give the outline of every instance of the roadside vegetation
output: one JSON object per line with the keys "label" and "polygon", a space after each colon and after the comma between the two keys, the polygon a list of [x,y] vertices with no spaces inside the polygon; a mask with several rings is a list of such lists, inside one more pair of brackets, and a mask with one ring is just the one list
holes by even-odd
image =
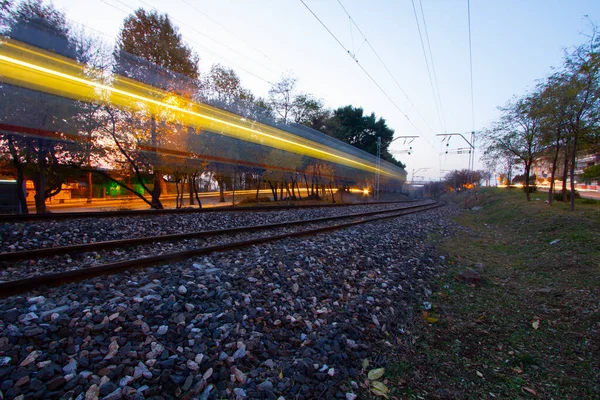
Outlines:
{"label": "roadside vegetation", "polygon": [[[545,202],[545,194],[533,193],[530,202],[525,201],[522,191],[491,188],[480,189],[476,206],[455,218],[455,222],[465,228],[449,239],[439,239],[440,254],[444,254],[448,269],[435,283],[433,293],[427,300],[432,308],[417,319],[405,343],[408,350],[385,369],[391,396],[398,398],[548,398],[600,398],[600,202],[576,198],[577,213],[569,212],[569,204],[557,202],[551,209]],[[447,196],[461,208],[468,194],[463,193]]]}

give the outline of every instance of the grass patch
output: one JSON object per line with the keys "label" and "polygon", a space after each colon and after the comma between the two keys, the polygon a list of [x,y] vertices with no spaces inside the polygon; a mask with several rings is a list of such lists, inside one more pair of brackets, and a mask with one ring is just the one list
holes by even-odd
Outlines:
{"label": "grass patch", "polygon": [[[465,210],[455,220],[467,229],[439,244],[440,253],[445,254],[449,269],[436,281],[433,295],[428,299],[434,306],[439,321],[431,324],[422,319],[416,320],[407,342],[410,350],[402,354],[389,368],[387,377],[393,385],[392,393],[399,398],[600,398],[600,208],[596,202],[591,204],[584,199],[578,199],[575,212],[568,212],[568,204],[555,203],[552,207],[534,198],[546,199],[534,193],[531,202],[526,202],[522,191],[501,189],[483,189],[478,196],[477,211]],[[477,284],[466,284],[455,279],[456,275],[469,268],[479,272],[484,281]],[[456,195],[451,199],[459,205],[465,205],[464,198]]]}

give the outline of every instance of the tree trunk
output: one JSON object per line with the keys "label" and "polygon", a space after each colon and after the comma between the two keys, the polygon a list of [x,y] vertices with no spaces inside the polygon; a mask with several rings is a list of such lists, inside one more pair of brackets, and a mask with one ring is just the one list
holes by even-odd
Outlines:
{"label": "tree trunk", "polygon": [[188,183],[189,201],[189,205],[192,206],[194,205],[194,190],[195,178],[193,181],[193,174],[189,174],[188,177]]}
{"label": "tree trunk", "polygon": [[291,189],[291,195],[293,199],[296,199],[295,190],[295,182],[293,178],[289,178],[291,179],[291,185],[290,183]]}
{"label": "tree trunk", "polygon": [[562,194],[563,202],[567,202],[568,201],[567,188],[567,182],[569,167],[569,159],[568,144],[566,148],[565,147],[565,152],[564,167],[562,179]]}
{"label": "tree trunk", "polygon": [[261,179],[259,178],[257,179],[256,188],[256,192],[255,201],[257,202],[259,201],[259,197],[260,187]]}
{"label": "tree trunk", "polygon": [[529,178],[531,166],[531,164],[530,162],[526,162],[525,165],[525,185],[526,199],[529,203],[530,199],[530,191]]}
{"label": "tree trunk", "polygon": [[197,181],[196,182],[197,177],[197,173],[195,172],[196,173],[192,174],[193,180],[193,189],[195,196],[197,203],[198,201],[199,208],[202,208],[202,204],[199,197]]}
{"label": "tree trunk", "polygon": [[36,209],[36,212],[40,214],[46,213],[45,195],[46,183],[46,179],[45,172],[46,174],[47,164],[46,155],[43,149],[44,147],[43,140],[40,140],[40,147],[38,151],[38,169],[36,172],[34,180],[34,187],[36,192],[34,196]]}
{"label": "tree trunk", "polygon": [[176,209],[178,209],[181,207],[180,204],[180,185],[179,187],[180,181],[176,179],[175,181],[176,189]]}
{"label": "tree trunk", "polygon": [[219,202],[225,202],[224,191],[224,180],[220,180],[218,181],[219,187],[220,197]]}
{"label": "tree trunk", "polygon": [[293,198],[291,194],[289,189],[289,185],[287,180],[284,180],[283,185],[284,183],[287,194],[289,198]]}
{"label": "tree trunk", "polygon": [[560,142],[558,138],[557,137],[556,144],[556,150],[553,158],[551,170],[551,178],[549,191],[548,202],[550,206],[551,206],[553,202],[554,186],[555,176],[558,159],[560,147]]}
{"label": "tree trunk", "polygon": [[153,181],[154,185],[151,194],[152,199],[151,202],[151,207],[154,209],[164,209],[161,200],[160,202],[161,190],[161,175],[159,171],[155,170],[154,173],[154,177]]}
{"label": "tree trunk", "polygon": [[19,156],[15,147],[14,142],[14,137],[9,134],[7,140],[10,153],[12,158],[12,162],[14,166],[17,171],[17,177],[16,182],[17,188],[17,198],[19,205],[19,214],[29,214],[26,198],[24,169],[23,165],[20,161]]}
{"label": "tree trunk", "polygon": [[[280,194],[279,196],[281,202],[283,199],[283,192],[284,186],[283,188],[283,183],[281,183],[280,190]],[[278,184],[279,186],[279,183]]]}
{"label": "tree trunk", "polygon": [[277,188],[273,186],[272,182],[269,180],[267,180],[267,182],[272,192],[274,202],[275,200],[275,203],[278,199],[277,194]]}
{"label": "tree trunk", "polygon": [[571,192],[570,203],[570,211],[575,211],[575,190],[574,173],[576,166],[577,142],[578,131],[573,136],[573,145],[571,157],[570,181]]}
{"label": "tree trunk", "polygon": [[298,195],[298,199],[301,200],[302,200],[301,193],[300,194],[300,189],[299,185],[298,178],[296,178],[295,182]]}

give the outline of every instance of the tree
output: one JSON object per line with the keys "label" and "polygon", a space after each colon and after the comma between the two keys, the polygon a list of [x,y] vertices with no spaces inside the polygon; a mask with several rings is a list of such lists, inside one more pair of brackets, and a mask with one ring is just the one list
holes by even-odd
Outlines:
{"label": "tree", "polygon": [[[565,58],[566,82],[568,88],[567,99],[567,119],[566,128],[572,139],[570,179],[571,185],[571,193],[575,192],[574,180],[575,176],[576,160],[580,144],[593,143],[598,141],[598,103],[600,99],[600,37],[595,26],[592,26],[592,32],[587,43],[576,48],[571,54],[567,54]],[[575,196],[570,196],[570,208],[573,212],[575,208]]]}
{"label": "tree", "polygon": [[[199,74],[198,67],[198,57],[183,41],[180,34],[167,15],[138,9],[126,18],[119,34],[117,46],[115,52],[116,63],[115,72],[122,75],[168,90],[191,97]],[[148,143],[153,154],[149,160],[149,165],[153,172],[152,208],[163,208],[160,198],[164,181],[161,165],[160,156],[157,151],[164,143],[169,133],[167,124],[157,124],[156,115],[151,115],[150,120],[150,135]],[[135,160],[129,156],[128,160]]]}
{"label": "tree", "polygon": [[545,80],[536,93],[539,97],[541,106],[540,113],[541,117],[540,122],[541,141],[543,146],[541,157],[546,160],[550,167],[550,186],[548,196],[548,202],[551,206],[554,198],[553,194],[554,188],[555,176],[558,164],[559,156],[562,152],[564,156],[565,164],[563,182],[563,194],[565,201],[567,196],[566,189],[566,179],[567,167],[569,163],[568,150],[569,139],[566,127],[567,116],[566,113],[566,89],[564,83],[563,74],[558,73]]}
{"label": "tree", "polygon": [[299,94],[293,98],[291,114],[292,114],[293,122],[309,126],[315,121],[319,119],[326,112],[322,100],[316,98],[312,95],[308,94]]}
{"label": "tree", "polygon": [[529,95],[520,99],[513,99],[506,106],[501,108],[501,117],[494,125],[492,130],[485,131],[484,138],[487,142],[488,148],[497,149],[496,151],[505,151],[512,154],[523,162],[526,177],[525,184],[525,189],[527,201],[530,201],[529,180],[530,173],[533,163],[539,155],[543,146],[541,138],[541,105],[537,96],[533,95]]}
{"label": "tree", "polygon": [[238,102],[251,99],[252,96],[249,90],[243,88],[239,77],[233,69],[225,67],[219,64],[214,64],[211,69],[206,79],[205,85],[208,93],[208,98],[213,101],[218,105],[228,107]]}
{"label": "tree", "polygon": [[594,180],[600,180],[600,164],[596,165],[595,165],[585,168],[583,174],[581,174],[581,179],[587,182]]}
{"label": "tree", "polygon": [[363,109],[349,105],[335,110],[332,115],[326,123],[326,133],[344,142],[352,145],[373,155],[377,155],[377,142],[379,137],[381,140],[381,158],[401,168],[405,168],[405,164],[395,159],[393,155],[389,152],[389,146],[393,140],[394,130],[388,127],[386,121],[381,117],[377,119],[374,113],[367,115],[363,115]]}
{"label": "tree", "polygon": [[290,76],[286,76],[279,81],[272,85],[268,92],[269,96],[269,105],[279,119],[284,123],[290,122],[290,117],[292,116],[297,82],[296,78]]}
{"label": "tree", "polygon": [[[148,12],[140,8],[125,19],[118,37],[116,52],[118,57],[124,52],[143,59],[162,69],[163,73],[178,74],[194,80],[198,78],[199,74],[198,66],[199,58],[183,41],[177,27],[173,25],[167,14],[159,14],[155,11]],[[145,72],[143,67],[141,71],[120,71],[139,74]],[[125,67],[124,63],[120,63],[120,67]]]}
{"label": "tree", "polygon": [[[78,127],[74,122],[79,111],[77,102],[9,85],[3,85],[2,92],[1,119],[3,123],[14,126],[13,132],[7,132],[4,136],[3,146],[7,147],[16,173],[19,190],[18,197],[23,212],[28,212],[25,195],[21,190],[25,179],[30,178],[33,182],[36,192],[34,197],[37,213],[46,213],[46,199],[59,193],[67,178],[65,168],[66,164],[81,164],[81,141],[70,139],[66,133],[72,133],[76,137]],[[3,12],[6,16],[6,34],[14,39],[82,62],[86,62],[87,48],[75,40],[63,13],[40,0],[26,0],[14,7],[6,3],[2,4]],[[36,131],[43,134],[31,134]]]}
{"label": "tree", "polygon": [[513,168],[515,167],[515,158],[514,154],[503,146],[497,143],[495,143],[487,146],[482,157],[482,160],[488,169],[497,173],[501,179],[501,185],[506,179],[506,184],[509,189],[511,184]]}

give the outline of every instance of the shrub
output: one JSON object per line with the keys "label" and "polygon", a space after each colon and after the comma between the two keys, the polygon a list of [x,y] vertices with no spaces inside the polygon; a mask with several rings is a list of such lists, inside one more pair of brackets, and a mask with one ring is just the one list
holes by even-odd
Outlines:
{"label": "shrub", "polygon": [[255,198],[256,197],[248,197],[250,198],[245,198],[236,204],[239,204],[237,205],[253,204],[267,202],[271,202],[271,199],[268,197],[259,197],[258,199],[258,203]]}
{"label": "shrub", "polygon": [[[556,201],[561,201],[563,200],[562,191],[558,191],[553,193],[553,199]],[[567,201],[570,201],[571,197],[571,191],[567,191]],[[578,191],[575,190],[575,198],[581,198],[581,197]]]}

